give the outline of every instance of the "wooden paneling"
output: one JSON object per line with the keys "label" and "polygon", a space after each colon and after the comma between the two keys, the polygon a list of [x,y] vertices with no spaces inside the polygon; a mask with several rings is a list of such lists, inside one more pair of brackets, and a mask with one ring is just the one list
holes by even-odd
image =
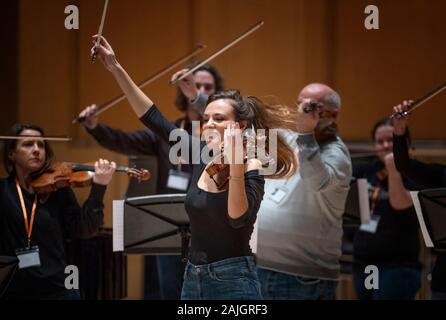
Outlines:
{"label": "wooden paneling", "polygon": [[[446,7],[443,1],[400,0],[375,2],[380,10],[380,30],[367,31],[364,27],[366,1],[338,0],[299,1],[293,0],[224,0],[153,1],[135,0],[131,2],[115,0],[110,5],[103,34],[111,41],[119,60],[137,82],[159,70],[187,52],[198,42],[206,43],[209,48],[197,58],[205,58],[259,21],[264,20],[265,26],[213,61],[223,74],[227,88],[240,88],[243,93],[264,96],[274,95],[282,102],[292,104],[301,86],[314,81],[326,82],[339,90],[343,99],[343,108],[340,119],[340,128],[345,139],[354,140],[368,139],[370,129],[374,121],[388,114],[392,105],[407,97],[417,97],[443,81],[446,67],[446,45],[442,40],[442,13]],[[20,7],[20,66],[19,117],[21,121],[33,121],[44,125],[48,132],[59,133],[68,131],[73,135],[88,138],[78,126],[72,126],[68,123],[75,114],[91,103],[102,103],[119,94],[120,90],[113,78],[99,62],[93,65],[90,61],[91,35],[97,32],[103,4],[101,0],[77,1],[80,11],[80,30],[65,30],[63,8],[69,1],[46,0],[42,1],[22,0]],[[446,97],[442,96],[418,111],[412,125],[415,138],[445,139],[446,134],[442,121],[446,113],[443,107]],[[180,114],[173,105],[175,89],[167,85],[169,75],[144,89],[172,120]],[[125,101],[101,116],[103,122],[128,130],[142,127]]]}
{"label": "wooden paneling", "polygon": [[[190,51],[194,46],[191,40],[191,22],[188,13],[191,1],[161,0],[150,1],[140,0],[132,1],[111,1],[104,29],[104,35],[112,46],[118,59],[136,83],[140,82],[164,68]],[[91,36],[97,32],[104,1],[93,1],[81,1],[81,21],[79,49],[78,54],[80,58],[79,92],[80,100],[77,112],[92,103],[101,104],[122,93],[110,72],[105,69],[100,61],[91,64],[89,53],[92,45]],[[163,77],[156,82],[143,89],[162,109],[169,118],[174,119],[180,115],[173,103],[176,93],[175,88],[168,85],[171,74]],[[101,115],[101,120],[113,126],[126,130],[131,130],[142,126],[126,100]]]}
{"label": "wooden paneling", "polygon": [[[241,1],[229,0],[227,1],[196,1],[196,18],[194,28],[194,33],[199,40],[207,43],[211,52],[215,51],[239,35],[260,20],[265,22],[264,26],[221,56],[213,62],[223,73],[227,88],[239,88],[245,94],[251,94],[261,97],[273,95],[285,103],[293,103],[301,87],[308,81],[326,81],[326,44],[325,33],[326,1],[302,1],[284,0],[280,1],[260,0]],[[313,25],[309,23],[315,19],[314,12],[320,15],[322,23]]]}
{"label": "wooden paneling", "polygon": [[[446,2],[437,0],[429,1],[414,0],[374,1],[380,10],[380,30],[367,31],[364,27],[364,9],[370,1],[337,1],[335,30],[336,34],[335,48],[336,56],[334,68],[334,85],[341,94],[344,104],[341,116],[340,128],[345,139],[368,139],[370,130],[375,121],[390,114],[392,106],[408,98],[418,98],[446,80],[446,43],[441,40],[444,36],[443,14],[446,9]],[[411,127],[414,139],[446,139],[446,127],[443,122],[446,115],[446,95],[442,94],[414,113]]]}
{"label": "wooden paneling", "polygon": [[18,2],[14,0],[7,0],[2,3],[2,9],[0,12],[0,40],[2,44],[2,49],[0,53],[0,83],[2,102],[0,122],[0,132],[4,133],[11,127],[13,123],[17,121],[18,107],[17,109],[18,99],[18,67],[19,63],[18,52],[18,41],[16,39],[19,27],[18,17],[19,15]]}
{"label": "wooden paneling", "polygon": [[20,49],[19,78],[19,121],[36,123],[44,127],[48,134],[64,134],[70,129],[69,122],[77,95],[76,86],[78,71],[76,67],[77,55],[77,31],[67,31],[64,26],[65,16],[64,12],[65,6],[74,1],[63,1],[47,0],[43,1],[21,0],[20,5],[20,22],[19,45]]}
{"label": "wooden paneling", "polygon": [[[389,114],[392,106],[405,98],[418,97],[446,79],[446,44],[444,40],[443,13],[446,9],[446,2],[438,0],[410,0],[374,1],[380,10],[380,30],[368,31],[364,28],[364,9],[370,2],[362,0],[114,0],[110,4],[103,33],[111,43],[119,60],[136,82],[151,75],[191,50],[196,43],[205,43],[209,48],[196,59],[204,59],[260,20],[265,20],[265,26],[213,61],[223,74],[227,88],[239,88],[244,93],[263,97],[273,95],[282,103],[292,104],[300,89],[309,82],[326,82],[340,92],[343,102],[340,118],[340,131],[345,140],[368,140],[371,127],[376,120]],[[18,58],[18,107],[8,115],[16,113],[19,121],[38,123],[50,134],[69,134],[76,138],[72,144],[55,144],[58,159],[77,161],[93,160],[103,157],[125,163],[126,157],[102,150],[79,126],[70,125],[72,118],[87,105],[94,103],[100,104],[122,93],[111,75],[98,61],[95,65],[90,62],[91,35],[97,32],[103,5],[103,0],[19,0],[19,32],[17,36]],[[424,107],[416,111],[411,126],[415,139],[446,139],[446,127],[444,126],[446,95],[442,95]],[[167,85],[168,75],[144,89],[170,119],[174,119],[180,115],[174,106],[175,89]],[[126,101],[100,116],[102,122],[129,131],[142,127]],[[116,176],[106,195],[106,225],[111,226],[111,200],[122,198],[127,185],[127,178]],[[80,10],[80,30],[65,30],[64,25],[64,7],[69,4],[77,4]],[[133,298],[141,296],[142,271],[141,261],[134,260],[136,273],[129,281]],[[81,202],[85,199],[87,190],[79,190],[78,195]]]}

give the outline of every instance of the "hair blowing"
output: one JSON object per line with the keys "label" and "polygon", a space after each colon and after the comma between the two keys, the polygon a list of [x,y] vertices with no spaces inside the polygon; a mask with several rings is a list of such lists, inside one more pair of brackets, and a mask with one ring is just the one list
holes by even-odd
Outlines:
{"label": "hair blowing", "polygon": [[[284,128],[295,129],[295,123],[289,109],[285,106],[271,106],[263,102],[259,99],[253,96],[242,96],[238,90],[227,90],[213,95],[209,97],[208,104],[214,101],[223,99],[228,101],[234,110],[235,117],[237,122],[244,122],[247,129],[253,125],[256,130],[261,129],[265,129],[266,140],[265,142],[266,150],[269,154],[269,129],[277,129]],[[285,141],[279,133],[277,136],[277,159],[273,159],[277,162],[277,171],[273,174],[266,177],[271,178],[282,178],[289,175],[293,175],[297,169],[297,165],[294,152],[291,148]]]}

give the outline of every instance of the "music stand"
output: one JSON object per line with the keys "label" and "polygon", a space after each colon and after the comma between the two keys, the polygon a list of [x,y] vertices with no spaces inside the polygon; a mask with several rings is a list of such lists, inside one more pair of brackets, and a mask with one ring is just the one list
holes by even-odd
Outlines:
{"label": "music stand", "polygon": [[350,188],[345,203],[343,218],[343,232],[341,252],[342,254],[339,260],[342,274],[351,274],[353,269],[353,235],[361,224],[367,224],[370,220],[370,212],[368,194],[368,184],[366,179],[357,179],[353,178],[350,184]]}
{"label": "music stand", "polygon": [[124,203],[124,252],[130,254],[161,255],[175,255],[180,254],[184,262],[187,258],[190,236],[190,228],[189,219],[184,208],[185,194],[166,194],[162,195],[157,195],[129,198]]}
{"label": "music stand", "polygon": [[18,265],[19,261],[16,257],[10,256],[0,256],[0,299],[8,287],[13,278],[14,275],[18,268]]}
{"label": "music stand", "polygon": [[441,189],[428,189],[420,191],[418,194],[419,201],[422,213],[428,233],[434,245],[435,249],[443,251],[446,250],[446,187]]}
{"label": "music stand", "polygon": [[370,220],[370,212],[368,194],[368,185],[366,179],[353,179],[351,182],[349,191],[346,199],[343,217],[343,221],[344,225],[350,225],[367,224]]}

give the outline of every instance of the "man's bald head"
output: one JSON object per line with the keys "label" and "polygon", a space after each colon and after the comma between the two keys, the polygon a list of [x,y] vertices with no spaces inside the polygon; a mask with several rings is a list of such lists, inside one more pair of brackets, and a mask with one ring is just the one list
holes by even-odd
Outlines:
{"label": "man's bald head", "polygon": [[298,98],[298,102],[299,102],[305,99],[311,99],[312,101],[316,101],[321,103],[327,108],[331,109],[331,110],[335,109],[339,109],[341,105],[341,100],[339,94],[327,85],[319,83],[312,83],[304,87],[299,94]]}

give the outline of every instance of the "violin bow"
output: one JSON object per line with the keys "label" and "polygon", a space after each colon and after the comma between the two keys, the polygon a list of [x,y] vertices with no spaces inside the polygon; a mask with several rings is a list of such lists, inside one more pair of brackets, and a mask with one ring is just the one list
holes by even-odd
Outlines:
{"label": "violin bow", "polygon": [[260,21],[240,36],[226,45],[221,49],[199,64],[185,73],[174,81],[169,81],[170,85],[173,85],[185,78],[194,72],[202,66],[215,58],[248,36],[264,25],[264,21]]}
{"label": "violin bow", "polygon": [[96,41],[95,48],[92,57],[92,63],[94,63],[96,59],[97,54],[100,43],[101,35],[102,37],[103,29],[104,25],[107,12],[107,11],[109,0],[105,0],[102,17],[101,20],[98,32],[98,37]]}
{"label": "violin bow", "polygon": [[443,83],[442,85],[431,91],[422,97],[418,99],[410,105],[408,110],[403,112],[399,112],[393,113],[390,117],[391,119],[395,118],[400,119],[398,118],[404,117],[408,115],[416,109],[436,96],[446,89],[446,83]]}
{"label": "violin bow", "polygon": [[[199,53],[207,47],[203,44],[198,44],[192,52],[180,58],[167,67],[158,72],[147,79],[139,83],[138,86],[141,89],[146,86],[155,81],[180,65],[187,61],[191,58]],[[96,113],[98,115],[106,111],[120,102],[126,98],[124,94],[123,94],[101,105]],[[86,119],[83,117],[81,118],[77,117],[72,122],[74,125],[76,122],[81,123]]]}
{"label": "violin bow", "polygon": [[72,138],[70,137],[62,137],[52,136],[44,137],[40,136],[24,135],[20,135],[18,136],[0,136],[0,140],[18,140],[28,138],[32,138],[42,140],[50,141],[67,142],[72,140]]}

